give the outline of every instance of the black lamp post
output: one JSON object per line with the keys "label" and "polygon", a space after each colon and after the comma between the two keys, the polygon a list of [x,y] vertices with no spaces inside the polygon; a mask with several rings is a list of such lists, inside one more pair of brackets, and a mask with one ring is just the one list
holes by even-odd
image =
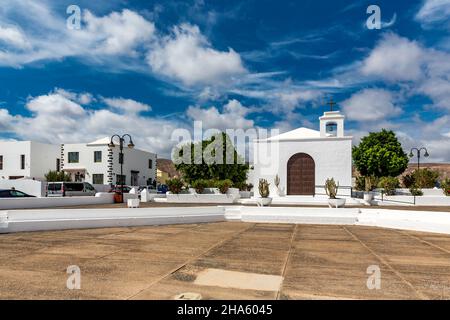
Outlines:
{"label": "black lamp post", "polygon": [[124,184],[123,171],[124,155],[123,150],[126,136],[127,137],[129,138],[129,142],[128,146],[129,148],[133,148],[134,146],[134,142],[133,144],[132,138],[129,134],[125,134],[121,136],[120,136],[116,134],[112,136],[110,142],[108,146],[112,148],[116,147],[113,141],[114,137],[120,138],[119,139],[119,150],[120,150],[119,154],[120,174],[120,181],[121,189],[120,193],[122,197],[122,203],[123,201],[123,190]]}
{"label": "black lamp post", "polygon": [[425,151],[424,156],[427,157],[429,156],[429,154],[426,148],[423,147],[419,149],[417,148],[413,148],[410,150],[409,157],[412,158],[414,156],[413,151],[416,151],[417,155],[417,168],[419,171],[420,167],[420,163],[421,151]]}

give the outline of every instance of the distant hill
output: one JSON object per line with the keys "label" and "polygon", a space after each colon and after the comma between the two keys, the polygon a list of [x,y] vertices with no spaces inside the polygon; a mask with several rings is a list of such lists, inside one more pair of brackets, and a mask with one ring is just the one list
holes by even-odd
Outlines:
{"label": "distant hill", "polygon": [[[450,163],[421,163],[419,168],[428,168],[430,169],[439,171],[441,179],[446,178],[450,178]],[[410,163],[404,174],[407,174],[417,169],[417,163]]]}
{"label": "distant hill", "polygon": [[173,162],[169,159],[158,158],[157,161],[157,169],[158,169],[164,172],[168,173],[169,177],[171,178],[175,177],[179,177],[181,176],[179,172],[176,170],[174,165]]}
{"label": "distant hill", "polygon": [[[430,169],[439,171],[440,175],[440,179],[449,178],[450,178],[450,163],[421,163],[419,168],[428,168]],[[417,169],[417,163],[410,163],[405,171],[402,175],[402,176],[408,174]],[[356,177],[361,175],[359,173],[354,166],[353,167],[353,176]]]}

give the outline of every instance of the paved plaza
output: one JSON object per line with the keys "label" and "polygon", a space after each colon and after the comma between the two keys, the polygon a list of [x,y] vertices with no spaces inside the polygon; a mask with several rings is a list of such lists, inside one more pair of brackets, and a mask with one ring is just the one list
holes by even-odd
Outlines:
{"label": "paved plaza", "polygon": [[[6,234],[0,235],[0,299],[173,299],[176,295],[185,293],[200,294],[203,299],[450,299],[450,235],[444,235],[356,226],[331,226],[225,222],[221,223],[75,230]],[[66,285],[69,275],[66,271],[71,264],[80,267],[81,290],[69,290]],[[368,266],[378,266],[381,273],[380,289],[368,289],[367,281],[370,276],[367,272]]]}

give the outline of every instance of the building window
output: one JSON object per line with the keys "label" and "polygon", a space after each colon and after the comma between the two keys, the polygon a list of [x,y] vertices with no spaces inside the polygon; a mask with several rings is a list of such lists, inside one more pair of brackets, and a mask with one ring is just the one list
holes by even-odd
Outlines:
{"label": "building window", "polygon": [[56,171],[59,172],[60,172],[61,169],[60,160],[58,157],[56,160]]}
{"label": "building window", "polygon": [[102,151],[94,151],[94,161],[95,163],[99,163],[102,162]]}
{"label": "building window", "polygon": [[149,159],[149,169],[152,169],[153,167],[153,160],[151,159]]}
{"label": "building window", "polygon": [[21,170],[24,170],[25,168],[25,155],[21,155],[20,157],[21,165]]}
{"label": "building window", "polygon": [[93,174],[92,177],[93,184],[104,184],[104,175],[102,174]]}
{"label": "building window", "polygon": [[122,175],[118,174],[116,176],[116,184],[119,185],[124,184],[125,186],[126,182],[126,175]]}
{"label": "building window", "polygon": [[0,170],[3,170],[3,157],[4,156],[0,155]]}
{"label": "building window", "polygon": [[330,122],[326,124],[326,134],[330,136],[337,136],[337,124],[334,122]]}
{"label": "building window", "polygon": [[68,163],[79,163],[79,152],[68,152]]}

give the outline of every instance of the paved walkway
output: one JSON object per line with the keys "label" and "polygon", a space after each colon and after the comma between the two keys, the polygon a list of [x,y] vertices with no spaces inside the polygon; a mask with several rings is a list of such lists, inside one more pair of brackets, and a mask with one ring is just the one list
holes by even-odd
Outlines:
{"label": "paved walkway", "polygon": [[[347,299],[450,299],[450,236],[443,235],[352,226],[313,226],[305,225],[236,223],[227,222],[208,224],[96,229],[8,234],[0,235],[0,299],[172,299],[175,295],[186,292],[200,293],[204,299],[314,299],[318,298]],[[226,288],[222,283],[208,283],[203,280],[201,285],[195,283],[200,274],[233,275],[233,271],[240,272],[238,277],[250,277],[252,289],[241,289],[235,280],[232,288]],[[68,290],[65,285],[69,276],[65,271],[69,265],[78,265],[81,271],[81,290]],[[369,276],[366,272],[370,265],[379,266],[381,273],[381,289],[368,290],[366,283]],[[263,282],[259,291],[258,279],[268,279],[260,275],[270,275],[272,279],[284,278],[279,288],[268,290]]]}

